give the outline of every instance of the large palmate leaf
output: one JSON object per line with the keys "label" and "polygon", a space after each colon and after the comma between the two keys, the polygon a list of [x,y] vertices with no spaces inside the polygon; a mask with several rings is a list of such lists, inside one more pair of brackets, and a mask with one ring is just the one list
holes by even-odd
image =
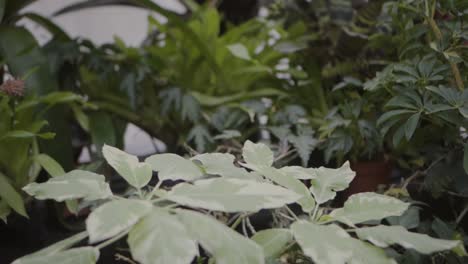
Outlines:
{"label": "large palmate leaf", "polygon": [[264,144],[260,143],[254,143],[248,140],[244,144],[243,148],[242,153],[244,160],[250,168],[261,167],[268,167],[272,165],[274,160],[274,155],[270,148]]}
{"label": "large palmate leaf", "polygon": [[150,212],[153,207],[150,202],[137,200],[116,200],[104,204],[90,214],[86,221],[86,226],[89,236],[90,243],[93,243],[110,238],[120,233],[125,231],[134,225],[139,220]]}
{"label": "large palmate leaf", "polygon": [[178,185],[171,190],[165,198],[184,205],[212,210],[228,212],[251,211],[256,211],[269,208],[278,208],[298,200],[300,196],[294,192],[276,185],[248,180],[244,180],[231,178],[212,178],[214,179],[197,180],[194,184],[184,183]]}
{"label": "large palmate leaf", "polygon": [[114,147],[106,145],[103,148],[103,155],[107,161],[128,183],[137,188],[141,188],[147,185],[150,180],[152,175],[152,171],[150,165],[144,163],[140,163],[137,157],[129,154]]}
{"label": "large palmate leaf", "polygon": [[349,198],[345,203],[343,208],[338,208],[331,212],[330,216],[337,220],[350,225],[365,222],[371,220],[380,220],[387,217],[394,216],[400,216],[407,210],[410,204],[389,196],[368,192],[364,193],[360,193],[350,196]]}
{"label": "large palmate leaf", "polygon": [[215,175],[219,175],[224,177],[233,178],[237,178],[246,179],[253,178],[255,177],[244,169],[236,166],[234,164],[235,157],[233,155],[225,153],[205,153],[193,157],[192,160],[197,160],[201,162],[201,166],[207,174]]}
{"label": "large palmate leaf", "polygon": [[131,230],[128,236],[128,242],[133,258],[143,264],[164,264],[168,263],[179,264],[184,264],[191,263],[192,259],[198,254],[198,246],[196,241],[189,236],[184,225],[180,222],[176,216],[170,214],[166,211],[161,209],[153,209],[153,211],[138,222]]}
{"label": "large palmate leaf", "polygon": [[23,190],[30,195],[35,197],[37,199],[53,199],[57,201],[62,201],[82,198],[89,201],[93,200],[104,199],[111,197],[112,193],[109,186],[105,181],[105,176],[86,171],[78,170],[73,170],[63,175],[51,178],[46,183],[31,183],[24,187]]}
{"label": "large palmate leaf", "polygon": [[306,212],[312,211],[315,205],[315,202],[309,191],[305,185],[297,179],[292,176],[272,167],[258,167],[257,172],[276,183],[300,195],[302,197],[296,202],[301,205],[302,209]]}
{"label": "large palmate leaf", "polygon": [[158,172],[158,177],[160,181],[167,180],[179,180],[192,181],[197,179],[203,177],[204,173],[198,166],[191,161],[179,156],[175,154],[157,154],[146,158],[145,163],[149,164],[153,170]]}
{"label": "large palmate leaf", "polygon": [[251,240],[242,236],[233,230],[209,216],[204,215],[200,213],[186,210],[178,210],[177,215],[179,218],[185,225],[192,238],[196,239],[204,249],[214,257],[217,264],[237,264],[241,263],[246,264],[265,264],[263,251],[261,247]]}
{"label": "large palmate leaf", "polygon": [[341,191],[347,188],[355,176],[355,172],[351,170],[349,162],[345,162],[341,168],[335,169],[326,168],[322,167],[315,169],[315,174],[311,180],[311,185],[310,190],[314,196],[317,203],[321,204],[328,201],[332,199],[336,196],[336,191]]}
{"label": "large palmate leaf", "polygon": [[293,239],[291,231],[287,229],[278,228],[269,229],[260,231],[255,234],[251,239],[263,248],[264,253],[266,258],[278,256]]}
{"label": "large palmate leaf", "polygon": [[[28,217],[24,206],[24,202],[22,197],[20,193],[18,193],[15,189],[10,183],[5,175],[0,172],[0,197],[5,203],[19,214],[23,216]],[[8,209],[4,209],[3,212],[9,211]],[[8,208],[6,207],[4,206],[4,208]]]}
{"label": "large palmate leaf", "polygon": [[81,247],[67,250],[50,255],[40,256],[28,256],[18,259],[11,264],[50,264],[54,263],[79,264],[95,264],[99,257],[99,250],[93,247]]}
{"label": "large palmate leaf", "polygon": [[356,233],[360,239],[367,240],[380,247],[387,247],[396,244],[408,249],[413,249],[423,254],[429,254],[440,251],[448,250],[457,247],[460,243],[460,241],[452,240],[438,239],[427,236],[429,235],[415,233],[407,231],[406,229],[400,226],[388,226],[378,225],[380,226],[369,227],[356,229]]}
{"label": "large palmate leaf", "polygon": [[339,263],[360,264],[372,263],[375,264],[385,264],[396,263],[392,259],[388,258],[383,250],[372,246],[359,240],[353,238],[343,229],[336,225],[318,225],[304,221],[299,221],[291,224],[291,229],[296,240],[305,254],[313,259],[316,264],[335,264]]}

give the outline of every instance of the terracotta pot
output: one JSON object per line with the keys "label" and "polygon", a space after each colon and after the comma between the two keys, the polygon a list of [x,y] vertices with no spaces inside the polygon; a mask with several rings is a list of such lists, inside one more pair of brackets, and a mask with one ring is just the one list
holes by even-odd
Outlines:
{"label": "terracotta pot", "polygon": [[349,188],[344,192],[344,197],[349,197],[350,195],[362,192],[369,192],[376,191],[379,185],[384,184],[389,184],[392,170],[392,166],[388,161],[382,160],[378,160],[374,161],[367,161],[351,162],[351,168],[356,172],[356,176],[351,183]]}

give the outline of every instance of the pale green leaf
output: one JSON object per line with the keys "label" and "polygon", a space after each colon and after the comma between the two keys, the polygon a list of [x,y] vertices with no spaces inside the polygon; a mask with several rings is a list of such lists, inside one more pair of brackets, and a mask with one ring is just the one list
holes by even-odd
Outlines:
{"label": "pale green leaf", "polygon": [[165,198],[184,205],[197,208],[201,208],[226,212],[255,211],[271,208],[278,208],[298,200],[300,196],[294,192],[276,185],[248,180],[244,180],[232,178],[213,178],[197,181],[192,184],[187,183],[183,183],[176,186],[169,192]]}
{"label": "pale green leaf", "polygon": [[299,166],[286,166],[279,169],[282,173],[289,175],[297,179],[303,180],[307,180],[314,179],[316,176],[316,169],[312,168],[306,168]]}
{"label": "pale green leaf", "polygon": [[143,217],[149,213],[153,207],[151,203],[147,201],[133,200],[115,200],[104,204],[99,207],[90,214],[86,221],[86,226],[89,236],[90,243],[98,242],[112,237],[120,233],[125,231],[131,227]]}
{"label": "pale green leaf", "polygon": [[193,157],[192,160],[197,160],[201,162],[201,166],[207,174],[215,175],[219,175],[225,177],[232,178],[251,179],[255,179],[255,177],[244,169],[236,166],[234,164],[235,157],[233,155],[225,153],[205,153]]}
{"label": "pale green leaf", "polygon": [[251,60],[251,58],[247,49],[243,44],[239,43],[234,43],[236,44],[228,45],[227,47],[231,54],[239,58],[246,60]]}
{"label": "pale green leaf", "polygon": [[268,167],[272,165],[274,160],[274,155],[269,147],[262,143],[258,143],[256,144],[248,140],[244,144],[242,154],[244,160],[250,168],[254,168],[260,166],[264,166]]}
{"label": "pale green leaf", "polygon": [[53,255],[59,252],[69,248],[86,238],[88,235],[86,231],[85,231],[78,233],[66,239],[62,240],[47,247],[31,254],[26,256],[22,257],[22,259],[31,257],[48,256]]}
{"label": "pale green leaf", "polygon": [[[24,206],[24,202],[22,197],[20,193],[18,193],[15,189],[10,183],[8,179],[5,175],[0,172],[0,198],[7,203],[9,207],[10,207],[19,214],[25,217],[28,217]],[[4,215],[5,213],[8,210],[4,210]]]}
{"label": "pale green leaf", "polygon": [[154,209],[153,211],[138,222],[131,230],[128,236],[128,244],[134,259],[144,264],[184,264],[191,263],[192,259],[198,254],[198,246],[196,241],[191,238],[187,232],[185,227],[174,214],[172,215],[161,209]]}
{"label": "pale green leaf", "polygon": [[93,200],[104,199],[111,197],[112,193],[110,189],[109,184],[105,182],[105,176],[86,171],[78,170],[74,170],[60,176],[54,177],[43,183],[31,183],[24,187],[23,190],[30,195],[41,200],[48,199],[52,199],[59,201],[82,198],[89,201]]}
{"label": "pale green leaf", "polygon": [[65,172],[61,165],[47,154],[40,154],[35,157],[35,159],[40,165],[40,166],[44,168],[50,176],[54,177],[59,176],[65,174]]}
{"label": "pale green leaf", "polygon": [[144,163],[140,163],[137,157],[129,154],[114,147],[104,145],[102,152],[106,160],[128,183],[137,188],[141,188],[147,185],[151,178],[152,174],[151,168],[148,164]]}
{"label": "pale green leaf", "polygon": [[26,257],[18,259],[11,264],[53,264],[57,263],[66,264],[95,264],[99,256],[99,250],[93,247],[83,247],[79,248],[76,248],[56,253],[57,254],[42,256]]}
{"label": "pale green leaf", "polygon": [[275,257],[282,253],[285,248],[293,239],[291,231],[287,229],[278,228],[269,229],[260,231],[255,234],[251,239],[263,248],[264,253],[266,257]]}
{"label": "pale green leaf", "polygon": [[343,164],[343,166],[337,169],[333,169],[322,167],[315,169],[315,176],[311,180],[311,185],[310,190],[314,196],[317,203],[322,204],[332,199],[336,196],[336,192],[341,191],[347,188],[355,176],[355,172],[351,170],[349,162],[348,161]]}
{"label": "pale green leaf", "polygon": [[410,204],[389,196],[379,194],[370,192],[360,193],[350,196],[348,200],[345,203],[343,208],[338,208],[331,212],[330,216],[341,222],[351,225],[372,220],[380,220],[387,217],[394,216],[401,216],[408,208]]}
{"label": "pale green leaf", "polygon": [[378,226],[356,229],[356,233],[360,239],[367,240],[379,247],[387,247],[396,244],[408,249],[413,249],[423,254],[429,254],[452,249],[456,247],[460,244],[461,241],[440,239],[433,238],[427,235],[410,232],[401,226],[388,226],[380,225]]}
{"label": "pale green leaf", "polygon": [[290,226],[294,237],[302,249],[305,255],[309,256],[316,264],[336,264],[340,263],[357,264],[386,264],[397,263],[386,256],[383,250],[372,246],[361,241],[353,238],[343,229],[336,225],[318,225],[304,221],[297,221]]}
{"label": "pale green leaf", "polygon": [[179,180],[192,181],[200,178],[204,175],[202,170],[195,164],[191,161],[179,156],[175,154],[157,154],[147,158],[144,162],[149,164],[153,170],[158,172],[158,177],[161,181],[169,179],[170,180]]}
{"label": "pale green leaf", "polygon": [[244,237],[228,227],[222,224],[210,216],[204,215],[200,213],[186,210],[178,210],[177,215],[179,218],[185,225],[191,237],[197,240],[203,248],[215,258],[216,264],[265,264],[263,251],[261,247],[250,239]]}

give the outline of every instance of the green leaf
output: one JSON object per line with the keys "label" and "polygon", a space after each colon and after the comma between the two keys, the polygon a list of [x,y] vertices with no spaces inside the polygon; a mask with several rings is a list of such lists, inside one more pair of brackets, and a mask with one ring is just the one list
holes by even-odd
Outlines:
{"label": "green leaf", "polygon": [[204,175],[202,170],[195,164],[191,161],[179,156],[175,154],[158,154],[148,157],[145,161],[145,163],[149,164],[153,170],[158,172],[158,177],[160,181],[167,180],[177,180],[192,181],[200,178]]}
{"label": "green leaf", "polygon": [[354,171],[351,170],[350,165],[348,160],[341,167],[337,169],[333,169],[322,167],[315,169],[315,176],[311,180],[311,185],[310,190],[318,204],[322,204],[332,199],[336,196],[336,192],[341,191],[347,188],[356,175]]}
{"label": "green leaf", "polygon": [[414,110],[398,109],[399,110],[393,110],[386,112],[381,116],[379,118],[377,121],[377,126],[382,126],[385,122],[390,120],[400,115],[412,113],[416,113],[415,112]]}
{"label": "green leaf", "polygon": [[270,148],[262,143],[254,143],[249,140],[247,140],[244,144],[242,151],[242,155],[244,160],[249,166],[250,168],[261,167],[268,167],[272,165],[274,160],[274,155]]}
{"label": "green leaf", "polygon": [[315,206],[315,202],[312,196],[306,186],[300,181],[292,176],[285,173],[275,168],[271,167],[258,167],[257,172],[276,183],[300,195],[302,197],[296,202],[302,206],[303,211],[307,212],[311,212]]}
{"label": "green leaf", "polygon": [[53,92],[48,94],[44,97],[42,99],[43,102],[49,104],[54,105],[52,104],[69,103],[75,101],[83,100],[82,97],[74,93],[66,91],[60,91],[58,92]]}
{"label": "green leaf", "polygon": [[279,256],[283,251],[288,244],[293,240],[293,237],[291,231],[287,229],[278,228],[269,229],[260,231],[256,233],[251,239],[263,248],[264,253],[266,258],[270,258]]}
{"label": "green leaf", "polygon": [[225,177],[231,178],[250,179],[255,179],[255,177],[244,169],[236,166],[234,164],[235,157],[233,155],[225,153],[206,153],[204,154],[200,154],[193,157],[192,160],[196,160],[200,162],[202,167],[207,174],[215,175],[219,175]]}
{"label": "green leaf", "polygon": [[186,206],[226,212],[238,212],[245,211],[254,212],[263,209],[278,208],[298,200],[300,196],[294,192],[276,185],[248,180],[244,180],[232,178],[211,178],[213,179],[198,180],[192,184],[186,183],[182,183],[174,187],[164,198],[168,199]]}
{"label": "green leaf", "polygon": [[467,173],[468,175],[468,142],[466,143],[465,144],[464,151],[463,162],[463,166],[465,173]]}
{"label": "green leaf", "polygon": [[1,23],[5,12],[6,0],[0,0],[0,23]]}
{"label": "green leaf", "polygon": [[189,236],[185,227],[175,215],[171,215],[167,211],[160,209],[153,209],[153,211],[138,222],[131,230],[128,236],[128,243],[133,259],[145,264],[182,264],[191,263],[192,259],[198,255],[198,246],[196,241]]}
{"label": "green leaf", "polygon": [[417,113],[412,115],[406,122],[404,126],[405,126],[405,136],[407,140],[411,139],[412,135],[413,137],[414,132],[416,129],[419,122],[420,117],[421,113],[419,112]]}
{"label": "green leaf", "polygon": [[406,229],[400,226],[389,226],[379,225],[379,226],[360,228],[356,229],[356,233],[360,239],[367,240],[380,247],[388,247],[394,244],[398,244],[403,247],[409,249],[413,249],[423,254],[431,254],[440,251],[450,250],[456,247],[460,244],[460,241],[452,240],[438,239],[427,236],[429,235],[415,233],[407,231]]}
{"label": "green leaf", "polygon": [[9,207],[10,207],[19,214],[25,217],[28,217],[24,206],[24,202],[22,197],[20,193],[18,193],[15,189],[10,183],[8,179],[5,175],[0,172],[0,198],[7,203]]}
{"label": "green leaf", "polygon": [[89,124],[91,137],[92,141],[98,150],[103,148],[104,144],[112,145],[116,145],[117,139],[116,130],[114,124],[110,115],[102,111],[98,111],[90,114],[89,119],[90,123]]}
{"label": "green leaf", "polygon": [[78,233],[66,239],[62,240],[47,247],[31,254],[25,256],[20,259],[35,257],[50,256],[69,248],[75,244],[81,241],[87,237],[88,233],[85,231]]}
{"label": "green leaf", "polygon": [[210,143],[213,143],[214,141],[210,133],[205,125],[201,125],[199,124],[197,125],[196,125],[190,130],[188,135],[187,136],[187,141],[193,141],[195,144],[197,151],[202,152],[204,152]]}
{"label": "green leaf", "polygon": [[56,263],[79,264],[95,264],[99,257],[99,250],[93,247],[81,247],[55,253],[53,255],[26,257],[15,260],[12,264],[49,264]]}
{"label": "green leaf", "polygon": [[309,256],[316,264],[335,264],[339,263],[360,264],[364,263],[381,264],[396,264],[396,262],[388,258],[383,250],[372,246],[359,240],[353,238],[343,229],[336,225],[318,225],[303,221],[297,221],[290,226],[294,237],[302,249],[305,255]]}
{"label": "green leaf", "polygon": [[86,221],[86,228],[89,234],[90,243],[95,243],[112,237],[122,232],[126,231],[130,228],[151,211],[153,207],[151,203],[147,201],[135,200],[115,200],[104,204],[99,207],[90,214]]}
{"label": "green leaf", "polygon": [[114,147],[106,145],[102,148],[103,155],[110,166],[112,166],[128,183],[136,188],[141,188],[147,185],[151,179],[152,173],[151,167],[146,163],[140,163],[137,157],[129,154]]}
{"label": "green leaf", "polygon": [[235,44],[228,45],[227,48],[231,53],[232,55],[241,59],[247,60],[250,61],[251,59],[251,58],[247,49],[243,44],[239,43],[235,43]]}
{"label": "green leaf", "polygon": [[13,130],[15,131],[10,131],[2,136],[0,139],[1,140],[9,138],[33,138],[37,135],[36,134],[28,131],[18,130]]}
{"label": "green leaf", "polygon": [[314,179],[316,175],[316,169],[312,168],[306,168],[299,166],[286,166],[279,169],[282,173],[289,175],[297,179],[302,180],[307,180]]}
{"label": "green leaf", "polygon": [[361,223],[372,220],[380,220],[387,217],[394,216],[401,216],[408,208],[410,204],[389,196],[379,194],[370,192],[363,193],[359,193],[351,196],[345,203],[343,208],[336,209],[331,212],[330,216],[339,221],[351,225]]}
{"label": "green leaf", "polygon": [[225,105],[229,103],[244,101],[250,99],[265,97],[286,97],[289,95],[284,92],[277,89],[269,88],[263,88],[261,89],[256,89],[255,91],[243,92],[238,93],[226,96],[213,96],[196,92],[192,92],[192,94],[200,103],[203,106],[213,107]]}
{"label": "green leaf", "polygon": [[7,203],[3,200],[0,199],[0,218],[6,225],[7,221],[7,218],[8,216],[11,212],[11,210]]}
{"label": "green leaf", "polygon": [[62,201],[66,200],[83,198],[85,200],[89,201],[108,198],[112,196],[112,193],[109,186],[105,181],[105,176],[86,171],[78,170],[74,170],[60,176],[54,177],[43,183],[31,183],[22,188],[23,190],[37,199],[43,200],[44,199],[53,199],[57,201]]}
{"label": "green leaf", "polygon": [[204,215],[200,213],[186,210],[178,210],[177,215],[179,218],[185,225],[191,237],[197,240],[205,250],[215,258],[215,262],[221,264],[264,264],[264,256],[262,248],[250,239],[244,237],[228,227],[220,223],[210,216]]}
{"label": "green leaf", "polygon": [[54,177],[59,176],[65,174],[64,170],[59,163],[52,158],[46,154],[40,154],[35,157],[35,161],[37,161],[40,165],[40,166],[44,168],[50,176]]}

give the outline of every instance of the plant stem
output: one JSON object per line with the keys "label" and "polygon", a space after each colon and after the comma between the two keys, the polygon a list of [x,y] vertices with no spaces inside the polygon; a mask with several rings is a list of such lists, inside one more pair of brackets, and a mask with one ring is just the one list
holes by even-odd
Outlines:
{"label": "plant stem", "polygon": [[289,213],[290,215],[291,213],[291,217],[292,216],[297,220],[299,220],[298,216],[286,205],[285,207]]}
{"label": "plant stem", "polygon": [[147,197],[147,200],[150,200],[154,195],[155,191],[159,189],[163,181],[164,180],[159,180],[153,189]]}

